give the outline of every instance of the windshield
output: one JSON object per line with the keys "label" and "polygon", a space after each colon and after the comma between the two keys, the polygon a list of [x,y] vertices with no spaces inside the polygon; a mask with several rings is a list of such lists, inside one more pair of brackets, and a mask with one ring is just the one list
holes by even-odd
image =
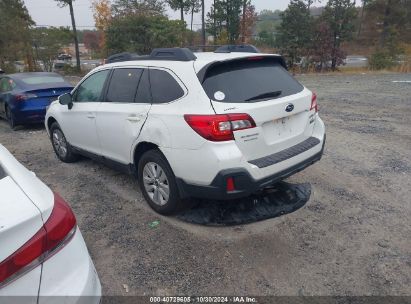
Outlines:
{"label": "windshield", "polygon": [[230,103],[244,103],[255,102],[283,97],[298,93],[303,90],[303,86],[299,83],[273,58],[267,58],[260,57],[256,58],[245,59],[223,63],[211,67],[207,72],[202,85],[209,98],[216,101]]}

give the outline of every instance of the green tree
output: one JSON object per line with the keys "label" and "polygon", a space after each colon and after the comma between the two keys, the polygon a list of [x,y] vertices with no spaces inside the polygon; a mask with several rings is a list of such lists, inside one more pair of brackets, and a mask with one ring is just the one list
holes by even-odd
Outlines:
{"label": "green tree", "polygon": [[212,5],[210,12],[208,13],[207,28],[209,32],[214,34],[216,40],[219,40],[224,43],[220,36],[224,36],[227,35],[227,42],[231,43],[235,43],[238,39],[240,34],[240,25],[244,0],[216,0]]}
{"label": "green tree", "polygon": [[176,11],[179,10],[180,12],[180,20],[184,22],[184,13],[188,12],[188,11],[190,8],[190,0],[166,0],[167,4],[168,3],[172,10]]}
{"label": "green tree", "polygon": [[76,63],[76,68],[79,72],[80,70],[80,61],[79,48],[79,44],[77,34],[76,24],[75,19],[73,5],[73,1],[75,0],[54,0],[58,2],[61,7],[63,7],[68,6],[70,11],[71,20],[73,32],[74,43],[75,47]]}
{"label": "green tree", "polygon": [[42,62],[44,66],[44,71],[52,71],[53,63],[57,56],[60,49],[72,40],[72,35],[70,29],[65,27],[52,27],[50,28],[38,28],[32,29],[31,34],[33,44],[35,51],[35,55],[36,59]]}
{"label": "green tree", "polygon": [[127,51],[134,52],[141,54],[148,54],[153,48],[160,47],[173,47],[181,45],[182,29],[182,22],[178,20],[170,20],[164,16],[130,15],[125,16],[120,16],[113,18],[106,32],[106,43],[109,53],[115,53]]}
{"label": "green tree", "polygon": [[375,46],[375,50],[369,59],[369,64],[372,69],[379,69],[388,68],[398,64],[398,56],[403,53],[407,43],[411,43],[411,13],[411,0],[368,0],[366,7],[366,11],[364,19],[364,30],[360,40],[367,40],[368,44]]}
{"label": "green tree", "polygon": [[331,69],[335,70],[338,65],[342,63],[342,59],[345,57],[341,49],[341,45],[343,42],[351,40],[353,38],[353,34],[355,30],[355,22],[357,14],[357,11],[355,7],[355,1],[351,3],[351,0],[328,0],[327,4],[323,13],[320,18],[325,21],[328,25],[331,31],[332,39],[331,62]]}
{"label": "green tree", "polygon": [[313,35],[312,28],[313,20],[305,3],[301,0],[292,0],[285,11],[281,14],[282,20],[280,25],[278,28],[278,32],[276,41],[280,49],[281,53],[285,55],[288,60],[288,64],[292,67],[297,62],[305,55],[307,55],[310,47],[312,35]]}
{"label": "green tree", "polygon": [[272,11],[270,10],[262,10],[258,15],[258,21],[256,24],[256,32],[259,33],[261,32],[272,33],[276,32],[277,29],[281,23],[281,15],[280,17],[281,11],[279,10]]}
{"label": "green tree", "polygon": [[144,15],[151,16],[164,15],[165,11],[165,6],[163,0],[114,0],[112,6],[112,11],[115,16],[136,15]]}
{"label": "green tree", "polygon": [[193,31],[193,21],[194,13],[198,13],[200,10],[202,6],[201,6],[202,4],[200,0],[189,0],[189,8],[191,16],[190,25],[190,30]]}
{"label": "green tree", "polygon": [[383,49],[387,44],[391,44],[394,42],[392,37],[394,34],[398,44],[401,41],[410,43],[411,37],[411,0],[368,0],[366,7],[366,14],[364,22],[366,24],[368,32],[380,33],[376,38],[377,40],[373,42]]}
{"label": "green tree", "polygon": [[33,70],[34,66],[32,56],[32,50],[30,42],[30,27],[34,25],[34,24],[22,0],[0,0],[0,67],[4,70],[12,72],[14,68],[13,61],[24,58],[29,67],[29,70]]}

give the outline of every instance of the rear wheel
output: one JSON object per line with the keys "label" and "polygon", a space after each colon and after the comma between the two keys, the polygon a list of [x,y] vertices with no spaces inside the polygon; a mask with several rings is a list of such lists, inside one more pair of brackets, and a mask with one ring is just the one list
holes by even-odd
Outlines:
{"label": "rear wheel", "polygon": [[14,130],[16,126],[16,122],[15,121],[14,116],[10,108],[8,107],[10,106],[6,106],[6,117],[9,124],[12,129]]}
{"label": "rear wheel", "polygon": [[167,161],[161,152],[157,150],[151,150],[144,153],[140,159],[138,166],[138,179],[139,185],[144,197],[150,206],[157,212],[161,214],[170,214],[178,210],[180,206],[180,200],[177,186],[175,181],[175,177]]}
{"label": "rear wheel", "polygon": [[76,161],[78,159],[78,155],[74,153],[73,149],[67,141],[63,133],[58,124],[58,123],[55,122],[51,125],[50,130],[50,135],[54,151],[59,159],[64,162],[69,163]]}

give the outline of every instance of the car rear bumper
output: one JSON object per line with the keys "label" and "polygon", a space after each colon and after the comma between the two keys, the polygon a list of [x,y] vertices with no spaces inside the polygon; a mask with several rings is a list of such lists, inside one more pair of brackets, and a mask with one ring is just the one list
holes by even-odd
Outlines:
{"label": "car rear bumper", "polygon": [[[192,197],[222,200],[234,199],[247,196],[254,193],[294,174],[302,170],[320,160],[322,156],[325,144],[325,134],[320,152],[319,152],[300,162],[281,171],[256,181],[245,168],[236,168],[223,170],[218,173],[210,185],[206,186],[187,183],[182,179],[177,178],[177,184],[182,198]],[[235,187],[235,191],[226,192],[227,182],[227,178],[233,177]]]}
{"label": "car rear bumper", "polygon": [[40,123],[44,122],[46,112],[46,108],[43,109],[19,111],[15,116],[15,122],[19,124],[25,124]]}
{"label": "car rear bumper", "polygon": [[20,124],[40,123],[44,121],[46,113],[46,108],[51,104],[51,99],[47,98],[39,98],[34,101],[28,101],[22,102],[22,104],[14,107],[12,110],[15,122]]}

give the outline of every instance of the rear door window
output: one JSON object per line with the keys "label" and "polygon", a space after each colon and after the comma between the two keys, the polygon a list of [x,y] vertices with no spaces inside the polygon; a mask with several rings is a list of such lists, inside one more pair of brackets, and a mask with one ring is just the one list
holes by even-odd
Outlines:
{"label": "rear door window", "polygon": [[131,68],[133,69],[125,68],[120,68],[114,70],[111,78],[106,97],[106,102],[132,103],[134,102],[137,90],[138,85],[143,71],[143,69]]}
{"label": "rear door window", "polygon": [[152,103],[165,103],[173,101],[183,96],[184,92],[179,84],[170,73],[162,70],[150,69],[150,79],[152,98]]}
{"label": "rear door window", "polygon": [[303,86],[296,80],[273,58],[252,58],[223,63],[210,67],[206,73],[202,85],[209,98],[216,101],[230,103],[242,103],[255,102],[283,97],[298,93],[303,90]]}

